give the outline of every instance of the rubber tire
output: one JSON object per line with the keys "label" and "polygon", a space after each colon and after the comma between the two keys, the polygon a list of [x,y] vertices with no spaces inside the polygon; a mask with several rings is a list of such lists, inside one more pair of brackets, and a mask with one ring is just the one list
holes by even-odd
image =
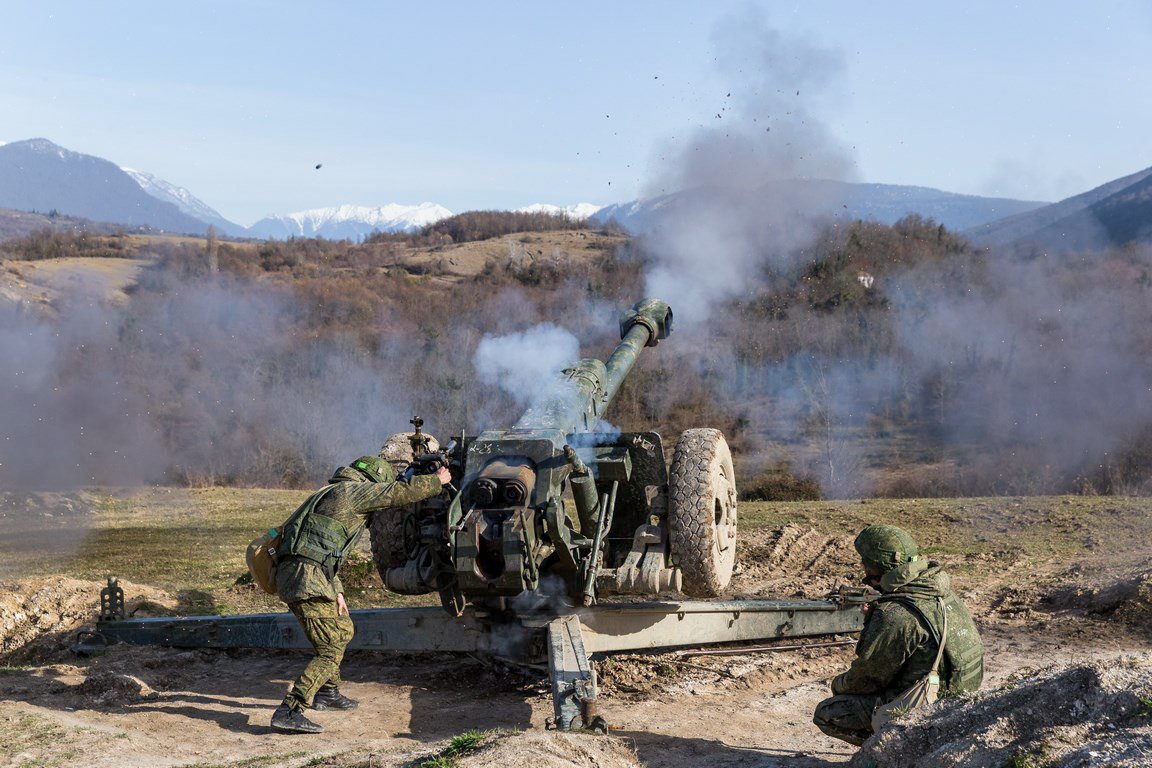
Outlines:
{"label": "rubber tire", "polygon": [[735,563],[737,496],[731,454],[723,435],[718,429],[698,428],[685,431],[675,445],[670,471],[669,490],[669,525],[672,558],[682,573],[684,593],[694,597],[719,597],[730,581]]}
{"label": "rubber tire", "polygon": [[404,519],[414,510],[416,505],[405,505],[407,506],[384,509],[373,514],[369,526],[369,534],[373,559],[382,581],[384,581],[387,569],[404,566],[408,559],[403,532]]}

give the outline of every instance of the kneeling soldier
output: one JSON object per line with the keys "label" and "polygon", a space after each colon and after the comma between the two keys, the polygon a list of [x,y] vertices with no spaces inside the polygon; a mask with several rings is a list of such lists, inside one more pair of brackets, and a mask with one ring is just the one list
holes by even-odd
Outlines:
{"label": "kneeling soldier", "polygon": [[939,673],[941,694],[978,690],[983,676],[983,645],[968,610],[950,588],[950,578],[938,563],[920,560],[915,542],[905,530],[888,525],[873,525],[864,529],[854,541],[866,574],[865,583],[879,590],[882,596],[868,606],[868,612],[850,669],[831,680],[832,697],[819,703],[812,720],[824,733],[859,746],[873,733],[872,720],[876,709],[890,702],[930,673],[940,648],[937,639],[946,623],[939,606],[947,613],[947,629]]}

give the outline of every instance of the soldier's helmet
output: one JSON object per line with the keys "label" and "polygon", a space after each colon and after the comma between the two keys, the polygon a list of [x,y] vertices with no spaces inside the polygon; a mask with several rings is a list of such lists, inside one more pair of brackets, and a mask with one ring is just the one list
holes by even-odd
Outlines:
{"label": "soldier's helmet", "polygon": [[396,478],[390,464],[378,457],[365,455],[356,459],[347,466],[338,468],[330,479],[330,483],[351,481],[390,482]]}
{"label": "soldier's helmet", "polygon": [[[410,464],[414,461],[415,455],[411,442],[414,432],[410,431],[391,435],[385,442],[379,452],[379,457],[383,459],[390,464],[395,473],[399,474],[404,472]],[[440,448],[439,442],[432,436],[422,432],[428,440],[428,452],[437,452]]]}
{"label": "soldier's helmet", "polygon": [[884,573],[918,559],[918,546],[911,536],[901,528],[890,525],[871,525],[862,530],[855,539],[854,546],[866,566],[871,566]]}

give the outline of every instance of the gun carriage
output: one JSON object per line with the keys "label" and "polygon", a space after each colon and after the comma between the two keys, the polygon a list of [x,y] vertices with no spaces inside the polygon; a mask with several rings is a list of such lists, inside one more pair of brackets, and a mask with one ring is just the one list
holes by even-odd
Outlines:
{"label": "gun carriage", "polygon": [[603,421],[613,399],[644,347],[653,347],[672,333],[672,310],[662,300],[645,298],[624,315],[620,323],[620,343],[606,361],[588,358],[573,362],[541,391],[515,425],[453,440],[443,450],[431,452],[419,418],[414,419],[412,471],[433,472],[442,464],[451,468],[454,484],[438,497],[389,514],[377,515],[370,530],[374,557],[386,587],[401,594],[439,593],[443,607],[459,616],[469,602],[493,610],[507,609],[510,599],[535,591],[564,596],[579,605],[594,605],[602,595],[683,592],[694,597],[718,597],[731,579],[736,547],[737,493],[730,452],[720,431],[712,429],[689,429],[677,440],[669,469],[660,435],[654,432],[616,432]]}

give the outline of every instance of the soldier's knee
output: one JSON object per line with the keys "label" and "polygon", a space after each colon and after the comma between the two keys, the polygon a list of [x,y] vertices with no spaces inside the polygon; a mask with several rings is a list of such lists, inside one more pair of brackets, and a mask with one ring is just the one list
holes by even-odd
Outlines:
{"label": "soldier's knee", "polygon": [[826,699],[818,704],[813,713],[812,720],[815,725],[823,730],[828,721],[828,706],[832,699]]}
{"label": "soldier's knee", "polygon": [[866,704],[857,697],[845,696],[834,696],[819,703],[814,711],[812,721],[823,733],[831,737],[859,746],[871,735],[870,724],[865,716]]}

